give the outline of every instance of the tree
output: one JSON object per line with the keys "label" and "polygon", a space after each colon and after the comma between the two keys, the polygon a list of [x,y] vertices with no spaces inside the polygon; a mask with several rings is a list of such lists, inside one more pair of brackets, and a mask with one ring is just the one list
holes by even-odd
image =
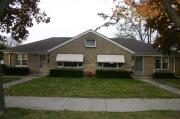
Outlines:
{"label": "tree", "polygon": [[[38,6],[38,3],[41,1],[39,0],[0,0],[0,38],[1,42],[4,42],[9,39],[5,36],[1,34],[7,34],[15,41],[20,43],[28,37],[29,33],[27,28],[29,28],[33,26],[34,21],[37,23],[45,22],[46,23],[50,22],[50,19],[45,12],[42,12]],[[3,91],[2,80],[0,80],[0,112],[4,112],[5,108]]]}
{"label": "tree", "polygon": [[[15,40],[16,41],[21,42],[27,38],[29,33],[27,28],[28,28],[33,26],[34,19],[37,23],[43,22],[48,23],[50,20],[49,16],[48,18],[45,12],[41,12],[40,8],[38,6],[38,2],[39,4],[40,0],[0,0],[0,5],[4,7],[0,8],[0,32],[10,34],[11,38]],[[4,36],[0,35],[2,37],[0,37],[2,41],[7,39]]]}
{"label": "tree", "polygon": [[5,39],[8,39],[4,42],[2,43],[8,48],[10,48],[15,47],[20,45],[21,44],[17,41],[11,38],[12,37],[8,37]]}
{"label": "tree", "polygon": [[[140,16],[146,21],[145,27],[147,28],[145,29],[152,29],[155,31],[157,31],[158,35],[155,40],[154,43],[154,47],[158,49],[162,52],[166,54],[166,53],[170,54],[171,53],[171,49],[176,49],[176,52],[180,50],[180,29],[179,25],[180,27],[179,21],[180,23],[180,0],[124,0],[124,4],[135,9],[136,9],[137,14],[135,15]],[[115,10],[116,14],[120,14],[122,12]],[[114,0],[114,1],[117,5],[119,2],[119,0]]]}
{"label": "tree", "polygon": [[152,41],[153,36],[155,36],[155,34],[153,34],[153,30],[149,28],[147,30],[144,26],[146,22],[145,22],[144,18],[137,14],[137,12],[135,8],[128,6],[122,1],[121,1],[116,4],[112,15],[108,15],[104,13],[99,13],[98,15],[103,18],[103,19],[107,21],[101,26],[96,29],[96,30],[101,28],[102,27],[106,27],[111,25],[115,25],[117,28],[117,37],[130,37],[130,38],[138,40],[142,42],[146,42],[151,43]]}

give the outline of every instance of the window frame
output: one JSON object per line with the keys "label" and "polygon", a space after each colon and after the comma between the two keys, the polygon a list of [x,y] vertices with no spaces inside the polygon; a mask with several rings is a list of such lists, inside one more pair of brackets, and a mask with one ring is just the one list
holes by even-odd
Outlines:
{"label": "window frame", "polygon": [[[124,64],[125,63],[117,63],[113,62],[115,63],[110,62],[97,62],[97,68],[108,69],[122,69]],[[105,63],[114,64],[116,64],[116,67],[104,67],[104,65]],[[100,67],[99,64],[103,65]],[[119,64],[119,65],[118,66],[118,64]],[[119,67],[120,66],[122,67]]]}
{"label": "window frame", "polygon": [[[94,39],[86,39],[85,42],[85,47],[90,48],[95,48],[96,46],[96,40]],[[88,41],[92,41],[93,40],[94,41],[94,45],[88,45]]]}
{"label": "window frame", "polygon": [[[155,69],[158,70],[169,70],[169,57],[167,56],[156,56],[155,59]],[[156,58],[160,57],[158,58],[160,58],[160,68],[156,68]],[[163,59],[164,61],[166,57],[167,59],[167,68],[163,68],[163,63],[164,65]]]}
{"label": "window frame", "polygon": [[[27,67],[28,65],[28,58],[28,54],[16,54],[15,65],[17,67]],[[23,65],[23,61],[26,61],[27,63],[26,65]],[[20,61],[20,64],[17,64],[17,61]],[[18,57],[19,55],[19,59]]]}
{"label": "window frame", "polygon": [[[82,68],[83,66],[83,62],[57,62],[57,67],[60,68]],[[77,63],[77,65],[75,66],[67,66],[63,65],[66,63]],[[61,66],[58,64],[62,63],[62,65]],[[82,63],[82,66],[78,64]]]}

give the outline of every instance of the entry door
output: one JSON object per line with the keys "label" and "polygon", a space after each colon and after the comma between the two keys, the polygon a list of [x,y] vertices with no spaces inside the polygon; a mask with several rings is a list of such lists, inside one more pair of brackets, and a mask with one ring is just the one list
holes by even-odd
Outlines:
{"label": "entry door", "polygon": [[143,57],[141,56],[137,56],[136,58],[135,56],[134,63],[134,75],[137,76],[142,76],[143,74]]}
{"label": "entry door", "polygon": [[45,72],[46,74],[46,56],[44,55],[40,55],[40,73],[44,74]]}

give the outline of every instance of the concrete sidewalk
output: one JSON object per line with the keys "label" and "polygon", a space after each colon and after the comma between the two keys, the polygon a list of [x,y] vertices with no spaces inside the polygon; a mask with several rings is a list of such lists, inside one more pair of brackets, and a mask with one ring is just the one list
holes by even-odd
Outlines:
{"label": "concrete sidewalk", "polygon": [[3,84],[3,88],[9,88],[11,86],[19,84],[30,81],[31,80],[38,78],[44,77],[44,75],[38,75],[36,76],[32,75],[28,75],[30,76],[25,76],[21,77],[21,79],[14,81],[12,81],[8,83]]}
{"label": "concrete sidewalk", "polygon": [[98,99],[84,98],[80,98],[60,97],[22,97],[24,96],[14,97],[10,96],[5,98],[6,104],[7,107],[22,108],[28,109],[43,110],[62,110],[81,111],[98,111],[117,112],[133,112],[140,111],[159,110],[169,110],[180,111],[180,99],[141,99],[137,98],[123,99]]}
{"label": "concrete sidewalk", "polygon": [[146,83],[149,83],[150,84],[158,87],[168,91],[178,95],[180,95],[180,90],[176,88],[166,85],[159,83],[151,79],[137,79],[135,80],[140,80]]}

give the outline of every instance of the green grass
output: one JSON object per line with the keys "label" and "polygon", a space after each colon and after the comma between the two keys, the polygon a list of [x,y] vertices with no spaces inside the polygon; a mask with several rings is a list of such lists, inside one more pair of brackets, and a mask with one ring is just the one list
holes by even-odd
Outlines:
{"label": "green grass", "polygon": [[0,117],[2,119],[179,119],[180,115],[180,112],[174,111],[155,111],[137,112],[99,112],[81,112],[63,111],[38,111],[19,109],[7,109],[6,113],[1,116]]}
{"label": "green grass", "polygon": [[12,81],[19,80],[21,78],[17,76],[4,76],[2,77],[3,83],[7,83]]}
{"label": "green grass", "polygon": [[6,95],[21,96],[55,96],[60,97],[58,96],[71,97],[79,97],[100,98],[175,98],[180,97],[176,95],[151,85],[138,80],[126,79],[101,79],[93,78],[95,79],[77,78],[59,78],[43,77],[45,78],[41,78],[34,80],[30,81],[26,83],[13,86],[5,90]]}
{"label": "green grass", "polygon": [[160,83],[174,87],[180,89],[180,79],[156,79],[155,81],[159,82]]}

